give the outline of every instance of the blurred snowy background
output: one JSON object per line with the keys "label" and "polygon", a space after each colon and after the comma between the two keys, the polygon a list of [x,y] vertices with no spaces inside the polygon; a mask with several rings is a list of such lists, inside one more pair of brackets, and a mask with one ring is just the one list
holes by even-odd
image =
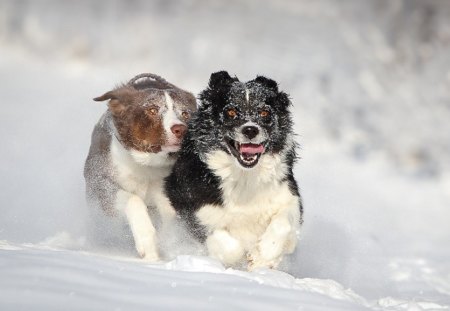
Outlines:
{"label": "blurred snowy background", "polygon": [[0,0],[0,137],[2,144],[0,157],[0,239],[13,243],[52,243],[62,247],[81,248],[86,216],[82,167],[89,147],[91,130],[106,107],[91,99],[142,72],[157,73],[176,85],[197,93],[205,87],[212,72],[224,69],[245,81],[262,74],[275,79],[292,98],[301,158],[295,172],[302,190],[306,213],[302,240],[288,270],[294,276],[335,280],[369,299],[391,296],[408,300],[420,299],[450,305],[450,2],[437,0],[309,1],[280,0],[266,1],[251,0],[131,1],[52,1]]}

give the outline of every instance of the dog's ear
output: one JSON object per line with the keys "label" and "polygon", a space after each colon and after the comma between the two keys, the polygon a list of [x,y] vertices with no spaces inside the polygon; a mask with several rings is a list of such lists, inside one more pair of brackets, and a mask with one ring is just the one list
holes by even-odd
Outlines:
{"label": "dog's ear", "polygon": [[282,109],[286,109],[292,104],[289,98],[288,94],[284,93],[286,92],[279,91],[278,84],[277,82],[269,78],[267,78],[263,76],[257,76],[255,80],[254,81],[267,88],[275,92],[276,95],[275,100],[277,107]]}
{"label": "dog's ear", "polygon": [[108,92],[98,97],[94,98],[94,101],[102,101],[109,100],[108,107],[112,113],[116,115],[121,114],[132,101],[136,94],[130,89],[122,87]]}
{"label": "dog's ear", "polygon": [[284,110],[284,109],[288,109],[289,106],[293,104],[289,98],[289,95],[284,92],[278,92],[276,98],[276,102],[279,107]]}
{"label": "dog's ear", "polygon": [[223,86],[228,86],[232,83],[239,80],[237,78],[233,78],[229,75],[227,71],[220,71],[211,74],[209,82],[209,86],[212,90],[213,89]]}
{"label": "dog's ear", "polygon": [[271,79],[267,78],[263,76],[257,76],[255,80],[254,81],[276,92],[278,92],[278,83],[275,81]]}
{"label": "dog's ear", "polygon": [[110,91],[100,96],[93,98],[94,101],[103,101],[107,100],[118,99],[116,94],[115,91]]}
{"label": "dog's ear", "polygon": [[226,104],[226,100],[227,94],[230,89],[233,82],[239,81],[236,77],[232,78],[226,71],[220,71],[211,74],[209,82],[208,87],[199,94],[199,98],[201,102],[201,106],[206,107],[210,106],[213,102],[215,107],[222,107]]}

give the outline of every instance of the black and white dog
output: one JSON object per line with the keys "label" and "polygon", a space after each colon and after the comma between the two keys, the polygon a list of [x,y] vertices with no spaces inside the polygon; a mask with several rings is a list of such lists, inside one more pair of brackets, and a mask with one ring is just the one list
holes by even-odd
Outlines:
{"label": "black and white dog", "polygon": [[179,155],[172,172],[166,179],[165,190],[174,208],[199,240],[205,243],[210,256],[219,259],[226,265],[247,264],[249,270],[261,267],[276,268],[285,254],[292,253],[297,243],[297,236],[302,220],[302,208],[301,199],[292,169],[296,158],[296,144],[293,137],[292,121],[289,109],[291,103],[286,93],[279,91],[277,82],[261,76],[244,84],[224,71],[211,74],[208,87],[199,96],[201,105],[196,116],[192,118]]}

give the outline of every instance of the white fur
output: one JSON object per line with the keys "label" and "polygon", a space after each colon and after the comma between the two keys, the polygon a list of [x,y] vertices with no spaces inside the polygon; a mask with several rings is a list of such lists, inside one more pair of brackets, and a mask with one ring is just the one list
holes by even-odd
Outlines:
{"label": "white fur", "polygon": [[[167,139],[167,143],[168,145],[177,144],[179,140],[176,137],[172,132],[171,129],[172,126],[181,124],[185,125],[186,124],[177,117],[175,110],[175,104],[173,100],[167,92],[164,92],[166,102],[167,110],[164,112],[163,117],[163,126],[166,133]],[[177,150],[173,150],[177,152],[179,148],[178,146]],[[167,149],[166,147],[167,150],[168,151],[172,151]]]}
{"label": "white fur", "polygon": [[232,236],[230,234],[228,231],[220,229],[216,229],[208,238],[206,242],[209,254],[211,256],[218,259],[224,263],[229,265],[233,264],[238,261],[243,257],[245,251],[240,241]]}
{"label": "white fur", "polygon": [[249,261],[249,269],[261,267],[276,267],[281,260],[284,254],[292,252],[296,244],[296,238],[299,227],[299,198],[291,193],[287,182],[281,182],[287,171],[287,167],[283,160],[283,155],[275,155],[263,154],[255,168],[251,169],[243,169],[233,157],[223,151],[215,151],[207,155],[207,164],[221,179],[221,187],[223,194],[223,207],[208,205],[203,206],[196,214],[202,224],[206,226],[211,233],[207,240],[207,246],[210,254],[228,264],[233,264],[243,259],[245,252]]}
{"label": "white fur", "polygon": [[249,103],[249,89],[246,88],[245,90],[245,94],[246,102]]}
{"label": "white fur", "polygon": [[136,245],[136,249],[143,258],[150,260],[157,260],[158,256],[156,248],[156,243],[155,230],[147,210],[147,206],[153,206],[157,208],[162,220],[163,225],[168,222],[175,216],[175,212],[163,191],[163,180],[170,172],[174,160],[169,158],[167,152],[151,153],[146,153],[133,150],[127,151],[114,136],[111,143],[111,159],[116,175],[115,174],[116,181],[122,190],[117,193],[115,208],[126,215],[131,228]]}
{"label": "white fur", "polygon": [[155,261],[159,260],[158,252],[156,246],[156,240],[155,229],[150,218],[147,210],[147,206],[140,197],[129,192],[119,190],[116,197],[116,206],[124,211],[134,238],[136,248],[140,256],[145,259],[151,261]]}

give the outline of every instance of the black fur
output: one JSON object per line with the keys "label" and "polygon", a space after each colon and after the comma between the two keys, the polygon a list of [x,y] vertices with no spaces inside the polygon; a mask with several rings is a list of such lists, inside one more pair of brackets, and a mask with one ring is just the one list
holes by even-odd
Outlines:
{"label": "black fur", "polygon": [[[230,154],[230,150],[225,142],[232,130],[250,120],[265,129],[269,135],[265,148],[265,153],[283,153],[288,172],[280,182],[287,181],[292,194],[300,197],[298,187],[293,175],[292,168],[297,158],[296,153],[296,143],[288,143],[288,137],[293,135],[293,124],[289,109],[291,103],[287,94],[278,90],[278,85],[275,81],[262,76],[245,83],[239,81],[236,77],[232,78],[225,70],[212,74],[207,88],[199,95],[200,105],[198,112],[192,119],[188,127],[188,132],[184,138],[180,154],[171,174],[166,179],[166,192],[176,211],[189,225],[196,237],[204,241],[206,234],[205,229],[196,221],[195,212],[205,204],[222,205],[222,194],[220,186],[221,179],[210,170],[205,162],[205,156],[211,151],[220,149]],[[239,117],[233,119],[226,116],[227,109],[234,109],[239,112]],[[251,105],[245,101],[245,89],[250,89],[252,96]],[[262,109],[270,112],[269,117],[263,118],[259,113]],[[302,214],[301,203],[299,209]]]}
{"label": "black fur", "polygon": [[196,238],[203,242],[206,236],[204,229],[196,220],[194,214],[200,207],[206,204],[213,204],[222,205],[221,191],[219,189],[219,178],[213,174],[195,153],[192,139],[189,130],[183,142],[182,149],[179,155],[184,161],[177,161],[173,168],[173,173],[166,178],[166,192],[173,206],[177,212],[184,220],[188,222],[189,228]]}

